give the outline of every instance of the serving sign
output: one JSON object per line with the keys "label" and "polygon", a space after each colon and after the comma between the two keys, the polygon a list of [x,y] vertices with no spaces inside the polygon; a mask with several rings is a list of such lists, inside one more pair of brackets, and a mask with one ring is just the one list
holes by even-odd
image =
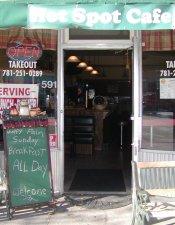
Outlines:
{"label": "serving sign", "polygon": [[12,84],[0,83],[0,123],[2,123],[2,114],[4,109],[9,109],[13,106],[17,106],[15,107],[18,108],[19,104],[22,99],[27,99],[29,104],[32,108],[37,107],[38,103],[39,84]]}

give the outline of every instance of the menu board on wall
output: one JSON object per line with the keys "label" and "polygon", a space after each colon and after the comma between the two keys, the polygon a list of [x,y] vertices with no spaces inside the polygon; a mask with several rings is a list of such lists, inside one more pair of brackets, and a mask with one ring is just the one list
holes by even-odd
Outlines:
{"label": "menu board on wall", "polygon": [[173,60],[166,60],[165,63],[165,68],[161,69],[160,72],[160,99],[175,99],[175,67],[175,61]]}
{"label": "menu board on wall", "polygon": [[[53,193],[51,171],[50,158],[50,154],[48,142],[47,126],[40,126],[18,127],[18,122],[15,121],[15,127],[7,127],[4,129],[5,149],[5,153],[7,165],[8,183],[9,191],[10,195],[9,199],[10,207],[14,208],[17,207],[26,206],[36,204],[51,202],[53,198]],[[5,126],[9,126],[8,121]]]}
{"label": "menu board on wall", "polygon": [[175,99],[175,78],[161,78],[160,81],[160,99]]}

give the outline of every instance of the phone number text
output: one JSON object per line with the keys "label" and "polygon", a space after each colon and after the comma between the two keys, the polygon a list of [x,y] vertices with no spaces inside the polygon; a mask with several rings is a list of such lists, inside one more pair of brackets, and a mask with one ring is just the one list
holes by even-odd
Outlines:
{"label": "phone number text", "polygon": [[174,78],[175,74],[175,70],[170,70],[166,69],[168,70],[160,70],[160,77],[168,77],[173,76]]}
{"label": "phone number text", "polygon": [[43,75],[43,71],[39,70],[31,70],[27,71],[23,70],[14,70],[16,71],[10,70],[3,70],[3,76],[15,76],[17,77],[26,76],[41,77]]}

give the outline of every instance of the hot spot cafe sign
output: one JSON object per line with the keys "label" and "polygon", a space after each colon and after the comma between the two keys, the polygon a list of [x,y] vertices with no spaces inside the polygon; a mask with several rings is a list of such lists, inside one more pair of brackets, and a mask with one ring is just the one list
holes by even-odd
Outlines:
{"label": "hot spot cafe sign", "polygon": [[[67,4],[61,5],[57,4],[53,5],[49,4],[11,4],[3,3],[3,7],[0,7],[0,14],[2,18],[6,18],[5,25],[3,21],[0,21],[0,27],[20,26],[30,28],[37,28],[60,29],[64,28],[73,27],[88,29],[109,30],[145,30],[168,29],[175,29],[175,4],[106,4]],[[7,13],[9,15],[13,15],[13,17],[6,17]]]}
{"label": "hot spot cafe sign", "polygon": [[155,5],[148,5],[141,6],[143,5],[137,5],[136,7],[128,5],[124,6],[116,5],[104,5],[100,6],[86,5],[86,7],[79,5],[73,9],[69,6],[61,9],[52,7],[29,6],[29,26],[37,28],[41,27],[45,24],[50,24],[53,28],[57,26],[67,27],[73,25],[80,27],[94,29],[113,29],[118,30],[143,29],[150,29],[154,27],[163,28],[172,28],[175,24],[173,25],[173,18],[175,23],[175,12],[173,15],[173,8],[162,5],[159,6]]}
{"label": "hot spot cafe sign", "polygon": [[88,5],[84,6],[82,5],[74,6],[74,10],[71,6],[65,6],[61,9],[52,7],[52,6],[43,7],[35,5],[36,6],[29,6],[29,18],[28,25],[32,27],[39,28],[43,27],[46,24],[50,24],[51,28],[56,26],[61,27],[65,27],[73,25],[79,27],[87,28],[92,29],[116,29],[120,30],[143,29],[147,27],[153,28],[155,27],[161,29],[165,28],[170,29],[174,26],[173,20],[175,24],[175,12],[173,15],[173,6],[171,9],[171,6],[165,7],[165,5],[150,5],[146,6],[138,5],[136,7],[129,5],[124,6],[116,5],[110,5],[106,5],[98,6]]}

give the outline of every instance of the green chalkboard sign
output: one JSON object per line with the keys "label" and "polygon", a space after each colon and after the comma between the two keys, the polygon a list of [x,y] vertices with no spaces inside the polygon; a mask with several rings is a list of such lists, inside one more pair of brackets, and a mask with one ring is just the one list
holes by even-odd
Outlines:
{"label": "green chalkboard sign", "polygon": [[51,201],[53,194],[50,169],[50,154],[48,144],[47,131],[47,127],[42,126],[34,127],[20,127],[8,128],[4,129],[6,146],[5,148],[7,161],[7,165],[8,181],[10,196],[10,205],[12,208],[15,207],[28,206],[28,205],[44,203]]}

